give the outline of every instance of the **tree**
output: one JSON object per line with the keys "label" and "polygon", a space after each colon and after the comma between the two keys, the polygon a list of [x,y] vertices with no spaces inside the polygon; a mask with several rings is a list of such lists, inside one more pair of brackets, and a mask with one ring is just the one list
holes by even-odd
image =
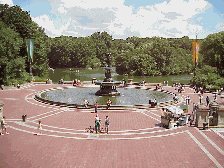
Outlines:
{"label": "tree", "polygon": [[91,36],[94,41],[96,48],[96,55],[97,57],[100,61],[102,66],[106,66],[105,58],[106,60],[105,54],[111,51],[109,50],[111,47],[112,36],[108,34],[108,33],[104,31],[105,32],[100,33],[100,32],[93,33]]}
{"label": "tree", "polygon": [[22,43],[22,39],[17,32],[16,32],[12,29],[8,27],[7,26],[5,23],[0,20],[0,83],[2,83],[6,82],[6,77],[11,73],[7,71],[6,75],[4,71],[9,62],[17,58],[19,54],[20,48]]}
{"label": "tree", "polygon": [[224,76],[224,31],[217,33],[208,35],[203,41],[201,45],[200,53],[202,54],[204,59],[203,62],[211,66],[216,67],[217,67],[218,71],[220,75]]}

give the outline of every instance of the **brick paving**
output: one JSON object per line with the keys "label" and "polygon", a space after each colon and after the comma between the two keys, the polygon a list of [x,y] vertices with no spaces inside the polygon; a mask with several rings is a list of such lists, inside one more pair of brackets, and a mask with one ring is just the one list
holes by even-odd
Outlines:
{"label": "brick paving", "polygon": [[[29,85],[18,90],[6,90],[0,91],[0,98],[4,103],[4,114],[7,120],[9,135],[0,136],[0,167],[100,167],[224,167],[224,157],[223,153],[224,147],[224,140],[220,135],[224,135],[224,132],[219,132],[219,136],[215,131],[210,130],[206,131],[201,131],[196,128],[187,126],[180,127],[173,129],[167,129],[159,127],[161,111],[162,108],[125,110],[121,111],[106,111],[99,110],[99,117],[104,120],[105,116],[109,115],[111,121],[109,129],[109,134],[90,134],[84,131],[87,126],[94,126],[94,120],[95,114],[91,113],[93,109],[88,110],[82,109],[71,109],[48,105],[37,101],[33,99],[36,92],[42,90],[62,86],[57,84],[49,85],[44,84],[42,85]],[[187,94],[191,97],[192,102],[198,102],[198,94],[195,94],[192,89],[186,87],[185,92],[179,95],[184,99]],[[40,119],[43,124],[42,136],[33,135],[37,132],[38,122]],[[20,120],[23,114],[27,114],[27,121],[24,123]],[[177,93],[173,87],[164,87],[164,89]],[[207,94],[212,101],[212,94],[206,93],[203,100],[204,104]],[[189,114],[192,109],[192,103],[189,106]],[[218,97],[218,102],[223,102],[224,100]]]}

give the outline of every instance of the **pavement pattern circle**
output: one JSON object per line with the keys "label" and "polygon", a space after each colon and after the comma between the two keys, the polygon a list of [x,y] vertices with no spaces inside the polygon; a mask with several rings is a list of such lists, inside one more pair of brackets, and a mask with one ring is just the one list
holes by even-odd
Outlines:
{"label": "pavement pattern circle", "polygon": [[[223,167],[224,163],[223,159],[224,141],[223,132],[218,129],[210,129],[206,132],[193,127],[185,126],[172,129],[167,129],[159,127],[161,111],[161,107],[157,108],[138,108],[121,111],[111,111],[99,110],[99,115],[103,120],[106,115],[109,115],[111,122],[109,130],[109,134],[92,134],[85,132],[85,128],[92,124],[93,127],[95,114],[91,113],[95,109],[71,109],[66,107],[54,106],[34,100],[34,95],[40,90],[51,88],[53,85],[27,85],[18,90],[7,90],[1,92],[1,98],[4,102],[4,112],[8,126],[9,135],[0,136],[0,143],[5,145],[0,145],[0,157],[3,158],[0,165],[4,167],[16,167],[20,166],[37,167],[90,167],[94,166],[103,167],[118,167],[156,167],[160,166],[167,167],[199,167]],[[181,94],[182,100],[179,104],[184,103],[184,98],[187,94],[191,96],[191,101],[198,102],[198,95],[193,93],[190,88],[186,88],[186,93]],[[34,136],[37,132],[37,124],[40,119],[43,124],[42,136]],[[22,122],[21,116],[24,114],[28,115],[26,122]],[[174,88],[170,87],[164,89],[175,92]],[[93,162],[101,157],[102,161],[95,163]],[[30,151],[37,151],[31,154]],[[192,108],[192,102],[189,108]],[[38,159],[43,162],[37,162]],[[21,154],[18,157],[17,153]],[[176,162],[173,162],[174,158]]]}

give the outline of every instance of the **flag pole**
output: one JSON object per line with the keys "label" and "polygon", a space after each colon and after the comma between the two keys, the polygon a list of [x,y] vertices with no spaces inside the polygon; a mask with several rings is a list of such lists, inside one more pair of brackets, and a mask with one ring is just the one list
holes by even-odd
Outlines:
{"label": "flag pole", "polygon": [[196,52],[197,39],[197,35],[196,33],[196,38],[195,51],[195,58],[194,63],[195,61],[194,74],[194,79],[196,76],[196,65],[197,65],[196,61],[196,57],[197,51]]}
{"label": "flag pole", "polygon": [[30,59],[30,76],[32,76],[32,68],[31,65],[32,67],[31,59],[30,57],[29,61]]}

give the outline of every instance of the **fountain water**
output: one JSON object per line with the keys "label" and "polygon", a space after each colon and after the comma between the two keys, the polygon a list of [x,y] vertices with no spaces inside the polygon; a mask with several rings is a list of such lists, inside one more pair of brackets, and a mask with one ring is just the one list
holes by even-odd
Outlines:
{"label": "fountain water", "polygon": [[113,81],[112,77],[111,79],[111,74],[110,70],[114,69],[113,68],[111,65],[111,59],[110,59],[112,54],[111,53],[107,53],[106,55],[107,59],[106,61],[107,63],[107,67],[104,67],[102,68],[106,70],[105,75],[105,77],[103,81],[101,81],[95,82],[96,85],[100,85],[100,90],[98,90],[95,94],[95,95],[102,96],[116,96],[120,95],[120,92],[117,91],[116,86],[122,83],[119,81]]}

